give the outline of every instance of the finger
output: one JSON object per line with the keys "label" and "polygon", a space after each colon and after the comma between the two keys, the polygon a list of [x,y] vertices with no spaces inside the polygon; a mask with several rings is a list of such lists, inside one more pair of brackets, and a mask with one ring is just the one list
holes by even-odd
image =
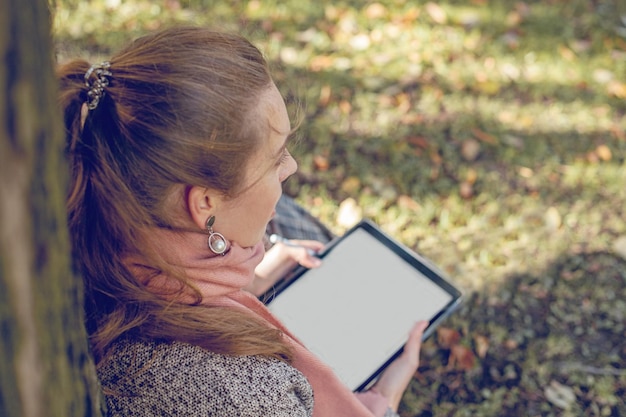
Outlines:
{"label": "finger", "polygon": [[415,344],[419,345],[423,336],[424,332],[428,326],[430,322],[421,320],[415,323],[411,330],[410,330],[408,343]]}
{"label": "finger", "polygon": [[325,246],[325,244],[321,242],[313,240],[302,240],[294,239],[296,240],[291,240],[292,243],[308,248],[309,248],[317,252],[321,251]]}
{"label": "finger", "polygon": [[315,252],[311,252],[312,248],[302,246],[297,248],[295,247],[289,247],[288,250],[290,255],[297,263],[306,268],[315,268],[320,266],[322,262],[320,259],[314,256]]}
{"label": "finger", "polygon": [[409,334],[409,338],[404,348],[403,354],[402,354],[411,365],[417,367],[419,363],[419,354],[421,347],[421,343],[423,334],[429,323],[426,321],[419,321],[414,325]]}

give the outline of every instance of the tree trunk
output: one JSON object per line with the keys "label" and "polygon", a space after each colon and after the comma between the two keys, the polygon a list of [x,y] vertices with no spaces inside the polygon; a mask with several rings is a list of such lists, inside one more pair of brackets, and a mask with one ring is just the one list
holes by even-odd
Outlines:
{"label": "tree trunk", "polygon": [[0,417],[38,417],[101,416],[101,400],[83,325],[81,290],[78,278],[72,273],[65,209],[67,170],[63,150],[62,120],[56,102],[56,83],[53,73],[52,43],[50,33],[50,16],[46,0],[0,0],[0,155]]}

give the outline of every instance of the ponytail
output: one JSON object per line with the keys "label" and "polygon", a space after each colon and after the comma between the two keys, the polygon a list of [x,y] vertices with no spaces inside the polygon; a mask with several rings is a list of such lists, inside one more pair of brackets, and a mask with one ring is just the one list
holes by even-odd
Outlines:
{"label": "ponytail", "polygon": [[[259,145],[261,132],[248,120],[255,98],[272,83],[266,63],[258,49],[241,37],[198,28],[172,28],[140,39],[112,58],[109,73],[97,73],[98,69],[109,71],[108,67],[91,65],[83,60],[75,60],[61,66],[57,72],[60,83],[59,102],[63,112],[71,177],[67,201],[68,221],[75,263],[84,280],[86,324],[97,363],[102,359],[113,342],[125,334],[193,343],[218,353],[244,355],[258,354],[288,360],[291,353],[280,332],[238,310],[172,303],[147,290],[125,266],[124,256],[137,251],[149,258],[155,271],[168,270],[161,260],[146,253],[139,230],[148,227],[169,227],[167,201],[174,188],[181,185],[201,185],[229,194],[240,187],[247,158]],[[191,287],[184,276],[172,275],[182,289]],[[100,87],[103,94],[93,94]]]}

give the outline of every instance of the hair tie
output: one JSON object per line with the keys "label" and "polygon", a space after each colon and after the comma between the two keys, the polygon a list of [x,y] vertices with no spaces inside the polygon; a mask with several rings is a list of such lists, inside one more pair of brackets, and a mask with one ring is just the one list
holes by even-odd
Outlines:
{"label": "hair tie", "polygon": [[[85,74],[84,78],[86,87],[88,88],[88,93],[87,91],[88,98],[86,103],[89,110],[95,109],[98,105],[101,99],[104,97],[105,93],[104,89],[109,85],[109,77],[113,76],[109,69],[111,65],[107,60],[99,64],[95,64],[90,67]],[[95,74],[96,78],[92,83],[90,80],[92,74]]]}

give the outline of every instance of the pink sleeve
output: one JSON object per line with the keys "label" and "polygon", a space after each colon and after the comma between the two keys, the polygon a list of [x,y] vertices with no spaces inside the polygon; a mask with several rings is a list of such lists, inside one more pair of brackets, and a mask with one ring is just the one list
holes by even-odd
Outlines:
{"label": "pink sleeve", "polygon": [[359,393],[355,393],[355,395],[360,402],[367,408],[372,412],[375,417],[383,417],[386,413],[389,408],[389,404],[386,398],[381,394],[374,389],[369,390],[364,392]]}

